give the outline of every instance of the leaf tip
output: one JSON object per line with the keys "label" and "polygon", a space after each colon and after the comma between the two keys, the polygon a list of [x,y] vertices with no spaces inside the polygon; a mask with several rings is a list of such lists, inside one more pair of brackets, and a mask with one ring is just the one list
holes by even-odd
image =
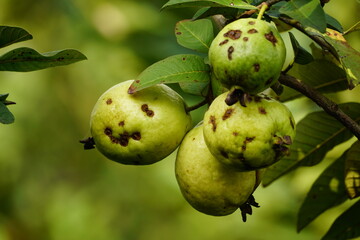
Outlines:
{"label": "leaf tip", "polygon": [[127,92],[129,93],[127,94],[134,94],[137,90],[137,86],[136,88],[135,84],[139,84],[140,82],[140,80],[134,80],[134,82],[129,86],[131,87],[129,87]]}

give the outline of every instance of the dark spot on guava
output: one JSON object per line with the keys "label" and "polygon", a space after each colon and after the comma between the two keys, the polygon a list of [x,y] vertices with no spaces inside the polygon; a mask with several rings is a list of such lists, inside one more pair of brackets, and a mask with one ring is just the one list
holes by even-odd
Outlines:
{"label": "dark spot on guava", "polygon": [[228,41],[230,40],[226,39],[218,44],[220,45],[218,46],[221,46],[227,43],[228,43]]}
{"label": "dark spot on guava", "polygon": [[247,42],[248,41],[248,37],[244,37],[243,40],[243,41]]}
{"label": "dark spot on guava", "polygon": [[265,34],[265,38],[273,44],[273,46],[275,46],[277,42],[277,40],[272,31],[269,33]]}
{"label": "dark spot on guava", "polygon": [[254,97],[255,101],[255,102],[259,103],[259,101],[260,103],[262,98],[260,96],[256,96]]}
{"label": "dark spot on guava", "polygon": [[106,104],[109,105],[112,103],[112,99],[110,98],[109,97],[106,101]]}
{"label": "dark spot on guava", "polygon": [[117,124],[121,127],[123,127],[125,125],[125,121],[123,120],[124,121],[121,121]]}
{"label": "dark spot on guava", "polygon": [[259,32],[257,30],[253,28],[253,29],[248,30],[248,32],[246,33],[253,34]]}
{"label": "dark spot on guava", "polygon": [[248,24],[250,25],[254,25],[256,23],[253,21],[249,21]]}
{"label": "dark spot on guava", "polygon": [[273,78],[269,78],[265,83],[265,85],[270,85],[273,80]]}
{"label": "dark spot on guava", "polygon": [[147,116],[149,117],[153,117],[154,115],[154,111],[150,110],[149,109],[146,113]]}
{"label": "dark spot on guava", "polygon": [[105,134],[105,135],[109,136],[112,135],[112,130],[109,128],[105,128],[104,132]]}
{"label": "dark spot on guava", "polygon": [[283,135],[283,140],[284,144],[289,145],[293,144],[292,143],[292,141],[291,136],[285,135],[284,137]]}
{"label": "dark spot on guava", "polygon": [[135,132],[131,134],[131,138],[137,141],[139,141],[141,138],[141,133],[139,132]]}
{"label": "dark spot on guava", "polygon": [[238,136],[240,134],[237,132],[233,132],[232,135],[234,136]]}
{"label": "dark spot on guava", "polygon": [[291,129],[295,129],[295,126],[293,121],[291,117],[289,117],[291,127],[293,128]]}
{"label": "dark spot on guava", "polygon": [[225,112],[223,116],[222,115],[222,120],[225,120],[231,117],[231,116],[234,111],[234,109],[230,108],[228,108]]}
{"label": "dark spot on guava", "polygon": [[146,113],[147,116],[149,117],[153,117],[154,115],[154,111],[150,110],[148,105],[147,104],[143,104],[141,107],[141,110]]}
{"label": "dark spot on guava", "polygon": [[246,149],[246,145],[244,145],[241,147],[242,151],[245,151]]}
{"label": "dark spot on guava", "polygon": [[121,134],[120,133],[120,137],[118,139],[120,145],[125,147],[126,146],[128,145],[130,136],[129,137],[129,133],[125,132]]}
{"label": "dark spot on guava", "polygon": [[220,153],[224,158],[228,158],[228,153],[223,150],[221,150]]}
{"label": "dark spot on guava", "polygon": [[255,136],[253,137],[246,137],[244,141],[243,140],[242,151],[245,151],[246,149],[246,147],[247,143],[251,143],[255,138]]}
{"label": "dark spot on guava", "polygon": [[258,110],[260,114],[265,114],[263,115],[267,114],[266,110],[264,109],[266,108],[260,107],[259,106]]}
{"label": "dark spot on guava", "polygon": [[231,60],[232,60],[232,54],[234,51],[234,47],[232,46],[231,45],[228,49],[228,59]]}
{"label": "dark spot on guava", "polygon": [[252,66],[254,66],[254,70],[255,72],[259,72],[260,68],[260,64],[256,63]]}
{"label": "dark spot on guava", "polygon": [[228,32],[224,33],[223,37],[224,35],[224,37],[228,37],[233,40],[236,40],[240,38],[242,33],[242,31],[238,30],[229,30]]}
{"label": "dark spot on guava", "polygon": [[195,141],[196,138],[192,138],[192,141]]}
{"label": "dark spot on guava", "polygon": [[213,132],[215,132],[217,127],[216,120],[215,116],[211,115],[210,117],[209,124],[212,124],[212,128]]}
{"label": "dark spot on guava", "polygon": [[179,32],[176,32],[176,35],[181,35],[183,33]]}

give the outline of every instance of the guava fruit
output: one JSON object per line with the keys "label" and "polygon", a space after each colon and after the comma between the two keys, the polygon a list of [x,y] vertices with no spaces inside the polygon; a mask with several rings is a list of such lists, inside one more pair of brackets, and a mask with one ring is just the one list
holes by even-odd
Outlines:
{"label": "guava fruit", "polygon": [[203,126],[201,125],[194,128],[187,133],[179,148],[176,159],[175,168],[176,178],[182,194],[187,201],[192,207],[201,212],[209,215],[218,216],[223,216],[231,214],[245,204],[253,192],[256,184],[256,171],[242,172],[223,164],[216,159],[210,152],[204,141],[203,132]]}
{"label": "guava fruit", "polygon": [[276,82],[279,77],[281,71],[286,57],[286,49],[283,41],[274,24],[261,20],[250,18],[243,18],[235,21],[225,26],[217,35],[211,44],[209,51],[209,61],[214,75],[226,88],[230,88],[234,86],[240,87],[245,93],[256,94],[264,90]]}
{"label": "guava fruit", "polygon": [[130,80],[120,83],[112,87],[102,94],[96,103],[91,114],[90,129],[97,149],[108,158],[114,161],[124,164],[145,165],[154,163],[166,157],[176,149],[191,126],[191,116],[186,112],[185,105],[182,97],[168,86],[160,84],[149,87],[132,94],[128,94],[128,89],[133,81]]}
{"label": "guava fruit", "polygon": [[239,101],[230,106],[225,103],[228,92],[218,96],[211,104],[204,116],[204,135],[205,141],[210,151],[217,159],[223,163],[237,168],[242,171],[250,171],[267,167],[273,164],[289,153],[289,148],[295,136],[295,125],[293,115],[285,105],[264,95],[251,96],[247,94],[246,107],[242,106]]}

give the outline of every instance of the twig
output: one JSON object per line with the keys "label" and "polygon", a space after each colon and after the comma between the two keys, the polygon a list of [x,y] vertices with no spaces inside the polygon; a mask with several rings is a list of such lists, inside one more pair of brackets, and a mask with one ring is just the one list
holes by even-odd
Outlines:
{"label": "twig", "polygon": [[264,2],[263,2],[256,7],[259,9],[253,9],[243,12],[240,16],[240,18],[245,18],[250,17],[250,16],[260,10],[263,5],[267,5],[267,9],[268,8],[273,5],[281,1],[284,1],[282,0],[268,0]]}
{"label": "twig", "polygon": [[324,109],[324,111],[335,118],[340,122],[347,128],[360,140],[360,126],[352,119],[340,109],[338,105],[323,95],[318,92],[313,88],[307,85],[300,80],[292,76],[285,74],[281,74],[279,81],[280,83],[289,87],[296,90],[304,95],[309,98],[319,106]]}

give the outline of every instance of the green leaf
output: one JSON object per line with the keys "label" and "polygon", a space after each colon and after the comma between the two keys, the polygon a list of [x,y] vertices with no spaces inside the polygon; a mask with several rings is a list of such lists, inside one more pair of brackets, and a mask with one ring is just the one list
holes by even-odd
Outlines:
{"label": "green leaf", "polygon": [[351,27],[349,29],[345,31],[343,35],[344,35],[348,34],[352,32],[359,31],[360,29],[360,21],[358,22]]}
{"label": "green leaf", "polygon": [[0,57],[0,71],[10,71],[25,72],[32,71],[58,66],[66,65],[87,59],[83,54],[76,50],[70,49],[45,53],[41,54],[34,50],[30,48],[22,47],[10,51],[1,56]]}
{"label": "green leaf", "polygon": [[0,94],[0,102],[4,102],[7,98],[9,95],[9,93],[5,93],[7,94]]}
{"label": "green leaf", "polygon": [[[309,114],[298,123],[296,127],[296,136],[290,150],[290,155],[283,158],[278,162],[268,168],[263,179],[263,185],[266,186],[287,173],[301,166],[312,166],[317,164],[322,161],[327,152],[337,145],[350,139],[353,135],[350,131],[334,118],[322,111],[314,112]],[[346,103],[339,105],[339,108],[343,110],[346,114],[358,123],[360,122],[360,103]]]}
{"label": "green leaf", "polygon": [[291,0],[283,5],[281,9],[280,8],[280,13],[284,14],[300,22],[305,28],[310,27],[316,29],[324,34],[326,27],[326,20],[324,11],[320,4],[320,0]]}
{"label": "green leaf", "polygon": [[237,0],[171,0],[166,3],[166,4],[162,6],[162,9],[178,8],[189,7],[226,7],[242,9],[256,9],[256,7],[243,1]]}
{"label": "green leaf", "polygon": [[9,110],[3,102],[0,102],[0,123],[7,124],[13,123],[14,121],[14,116]]}
{"label": "green leaf", "polygon": [[345,169],[345,184],[349,199],[353,199],[360,196],[360,141],[356,141],[351,147],[348,152],[346,156]]}
{"label": "green leaf", "polygon": [[218,14],[222,15],[226,18],[230,19],[235,18],[243,12],[246,10],[240,10],[235,8],[221,7],[205,7],[200,9],[194,14],[194,15],[192,19],[195,20],[209,17],[210,16],[218,15]]}
{"label": "green leaf", "polygon": [[327,26],[331,27],[333,29],[337,30],[339,32],[343,32],[343,28],[341,24],[333,17],[327,14],[325,14]]}
{"label": "green leaf", "polygon": [[347,42],[334,39],[325,34],[323,35],[325,39],[336,51],[338,55],[338,58],[346,73],[349,86],[350,89],[354,88],[354,87],[360,83],[360,53],[351,47]]}
{"label": "green leaf", "polygon": [[4,26],[0,26],[0,48],[19,42],[31,39],[33,38],[31,34],[30,34],[25,30],[21,28],[16,27]]}
{"label": "green leaf", "polygon": [[347,199],[344,181],[345,160],[346,152],[340,158],[335,161],[328,167],[324,171],[317,179],[313,184],[300,208],[298,215],[297,230],[299,232],[326,210],[342,203]]}
{"label": "green leaf", "polygon": [[206,53],[208,52],[209,48],[214,37],[213,26],[211,20],[207,19],[194,20],[196,21],[186,20],[180,21],[176,24],[175,31],[176,38],[178,43],[182,46],[199,52]]}
{"label": "green leaf", "polygon": [[294,33],[289,32],[289,34],[292,45],[294,52],[295,59],[294,61],[299,64],[305,65],[313,61],[314,59],[312,55],[306,50],[302,47],[300,45],[293,34]]}
{"label": "green leaf", "polygon": [[[317,59],[312,62],[306,65],[294,64],[293,68],[287,73],[293,76],[305,83],[311,86],[321,93],[331,93],[349,89],[346,80],[346,75],[342,68],[338,67],[337,65],[332,62],[322,59]],[[291,88],[284,86],[284,91],[280,97],[280,101],[288,101],[304,96],[297,91]]]}
{"label": "green leaf", "polygon": [[337,218],[328,231],[322,239],[323,240],[335,240],[333,239],[340,240],[353,239],[360,236],[360,201],[358,201],[354,204]]}
{"label": "green leaf", "polygon": [[210,69],[209,65],[205,64],[203,58],[199,56],[195,55],[187,54],[181,54],[179,55],[175,55],[155,63],[144,70],[136,79],[137,79],[130,87],[128,92],[131,94],[142,89],[146,88],[156,84],[165,83],[180,83],[180,85],[186,82],[188,87],[190,83],[197,85],[196,89],[190,88],[193,89],[193,94],[201,94],[204,88],[209,84],[210,80]]}

